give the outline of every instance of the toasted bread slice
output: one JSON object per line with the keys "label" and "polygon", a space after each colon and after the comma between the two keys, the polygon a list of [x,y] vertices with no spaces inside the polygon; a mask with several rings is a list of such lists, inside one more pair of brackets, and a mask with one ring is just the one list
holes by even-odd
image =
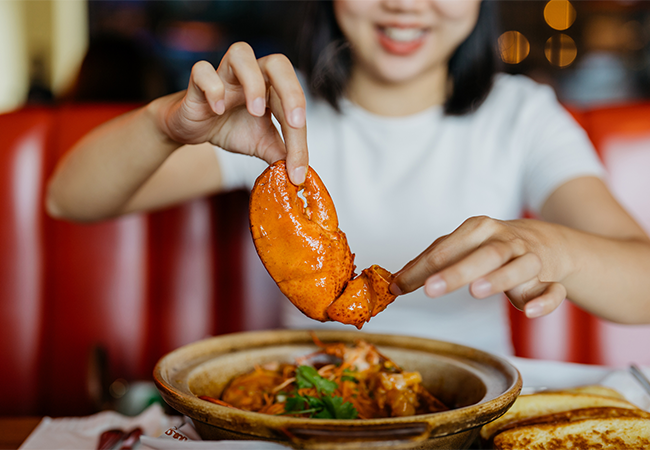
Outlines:
{"label": "toasted bread slice", "polygon": [[[492,438],[493,439],[501,433],[510,429],[534,425],[551,424],[560,424],[570,422],[574,422],[589,419],[614,418],[623,417],[634,417],[650,419],[650,413],[640,409],[632,409],[609,407],[599,407],[595,408],[588,408],[578,409],[552,414],[545,415],[519,421],[508,424],[501,428]],[[492,441],[488,441],[484,447],[489,448],[493,447]]]}
{"label": "toasted bread slice", "polygon": [[554,393],[538,393],[540,394],[524,395],[519,397],[510,409],[502,416],[494,421],[487,424],[481,429],[481,438],[486,441],[490,440],[498,431],[514,423],[535,417],[564,412],[576,409],[602,407],[611,407],[627,409],[639,409],[634,405],[624,400],[608,397],[584,394]]}
{"label": "toasted bread slice", "polygon": [[511,450],[602,449],[650,449],[650,419],[634,417],[621,417],[619,418],[605,418],[591,419],[555,424],[544,424],[513,428],[497,435],[494,439],[494,448],[501,450]]}
{"label": "toasted bread slice", "polygon": [[611,388],[599,385],[586,385],[567,389],[563,389],[559,391],[551,391],[558,393],[564,393],[581,394],[596,395],[615,398],[623,400],[626,398],[622,394],[615,390]]}

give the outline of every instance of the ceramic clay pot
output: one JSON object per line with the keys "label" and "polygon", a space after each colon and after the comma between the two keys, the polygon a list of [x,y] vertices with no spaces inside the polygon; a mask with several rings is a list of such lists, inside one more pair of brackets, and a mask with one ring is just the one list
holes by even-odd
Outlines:
{"label": "ceramic clay pot", "polygon": [[502,358],[468,347],[441,341],[403,336],[371,334],[352,331],[319,331],[315,334],[324,342],[343,342],[351,344],[362,338],[375,345],[381,352],[407,371],[420,371],[425,388],[453,409],[444,412],[403,417],[360,420],[326,420],[267,415],[225,407],[199,399],[199,394],[217,398],[235,376],[251,371],[255,365],[276,361],[293,363],[295,358],[317,350],[309,331],[279,330],[230,334],[199,341],[180,348],[163,357],[155,367],[154,378],[161,395],[170,406],[193,419],[196,429],[204,440],[266,440],[304,449],[403,448],[415,449],[468,448],[475,440],[481,426],[504,414],[513,403],[521,390],[522,381],[517,369]]}

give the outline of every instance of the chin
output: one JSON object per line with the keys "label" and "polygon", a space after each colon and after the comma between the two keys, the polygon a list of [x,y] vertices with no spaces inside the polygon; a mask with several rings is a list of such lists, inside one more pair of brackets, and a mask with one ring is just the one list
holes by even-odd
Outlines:
{"label": "chin", "polygon": [[405,61],[396,61],[388,61],[377,66],[376,73],[379,79],[386,83],[395,84],[402,84],[421,77],[425,75],[429,70],[420,63],[410,64]]}

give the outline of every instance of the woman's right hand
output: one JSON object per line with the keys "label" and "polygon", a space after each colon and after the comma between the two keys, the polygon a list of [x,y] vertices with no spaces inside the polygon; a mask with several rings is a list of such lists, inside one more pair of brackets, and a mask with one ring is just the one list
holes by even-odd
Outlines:
{"label": "woman's right hand", "polygon": [[[304,180],[308,165],[305,111],[305,97],[292,65],[284,55],[276,54],[257,59],[251,47],[247,43],[240,42],[232,45],[223,58],[217,70],[209,62],[203,61],[194,64],[187,90],[158,99],[152,103],[158,127],[166,137],[179,144],[197,144],[208,142],[230,151],[258,157],[270,163],[286,158],[289,177],[294,184],[301,184]],[[284,143],[271,119],[271,112],[276,117],[281,126]]]}

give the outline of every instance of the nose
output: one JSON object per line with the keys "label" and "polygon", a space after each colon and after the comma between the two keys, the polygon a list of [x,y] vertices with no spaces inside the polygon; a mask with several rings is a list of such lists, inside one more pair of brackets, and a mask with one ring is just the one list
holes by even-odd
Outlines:
{"label": "nose", "polygon": [[410,12],[422,10],[427,4],[432,3],[432,0],[383,0],[383,7],[392,12]]}

